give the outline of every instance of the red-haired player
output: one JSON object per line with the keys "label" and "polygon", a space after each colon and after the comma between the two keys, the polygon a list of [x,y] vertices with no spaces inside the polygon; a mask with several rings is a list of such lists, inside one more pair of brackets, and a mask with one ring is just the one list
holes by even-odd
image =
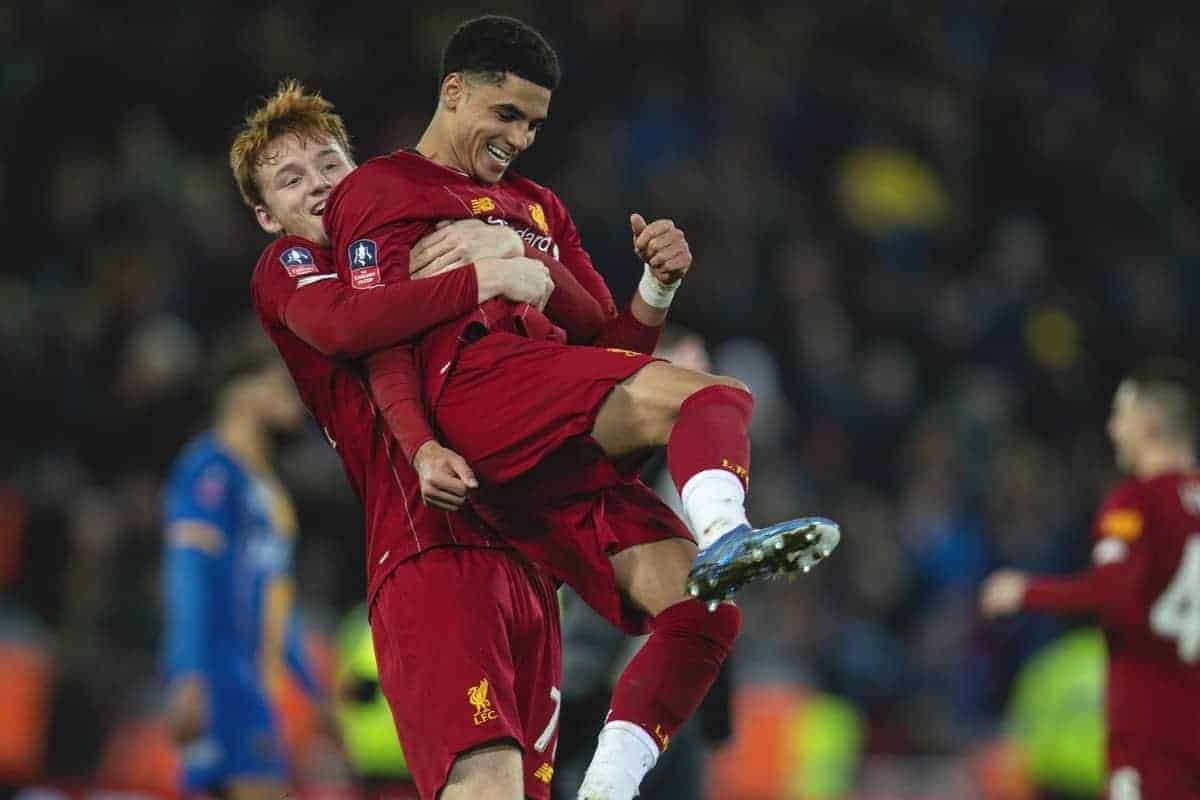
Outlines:
{"label": "red-haired player", "polygon": [[[230,158],[235,180],[263,229],[279,236],[264,250],[251,279],[255,310],[286,363],[301,396],[341,458],[366,514],[370,620],[379,661],[381,686],[391,706],[414,780],[423,798],[450,800],[510,800],[517,797],[547,798],[557,732],[561,642],[554,582],[499,540],[469,508],[453,515],[432,506],[455,508],[462,500],[447,488],[471,477],[463,460],[431,439],[410,463],[379,418],[362,375],[353,363],[333,356],[353,357],[418,332],[495,295],[535,301],[549,289],[545,267],[530,260],[477,259],[472,268],[367,294],[344,287],[334,275],[321,218],[331,190],[353,170],[345,127],[327,100],[288,83],[248,117],[233,142]],[[515,235],[496,228],[479,237],[476,253],[520,251]],[[336,306],[369,323],[364,336],[329,323]],[[425,313],[395,314],[397,301],[423,309]]]}

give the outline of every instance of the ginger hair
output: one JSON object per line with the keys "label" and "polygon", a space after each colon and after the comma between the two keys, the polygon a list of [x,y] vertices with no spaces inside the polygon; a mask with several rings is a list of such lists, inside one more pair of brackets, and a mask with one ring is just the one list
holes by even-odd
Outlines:
{"label": "ginger hair", "polygon": [[310,92],[297,80],[291,79],[280,83],[275,93],[264,101],[262,105],[248,114],[234,137],[230,150],[230,166],[243,201],[252,208],[264,203],[257,177],[259,168],[269,159],[268,146],[280,135],[293,134],[302,138],[316,138],[330,140],[342,147],[348,158],[352,156],[348,133],[341,117],[333,112],[334,105],[318,93]]}

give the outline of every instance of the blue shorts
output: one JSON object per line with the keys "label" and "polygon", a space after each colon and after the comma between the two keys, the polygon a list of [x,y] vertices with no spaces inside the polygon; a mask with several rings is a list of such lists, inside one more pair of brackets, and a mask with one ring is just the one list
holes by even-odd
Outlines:
{"label": "blue shorts", "polygon": [[287,774],[281,732],[269,706],[262,694],[244,689],[223,689],[218,687],[212,690],[210,698],[211,725],[202,738],[186,746],[182,753],[184,790],[188,793],[223,791],[229,782],[243,778],[284,780]]}

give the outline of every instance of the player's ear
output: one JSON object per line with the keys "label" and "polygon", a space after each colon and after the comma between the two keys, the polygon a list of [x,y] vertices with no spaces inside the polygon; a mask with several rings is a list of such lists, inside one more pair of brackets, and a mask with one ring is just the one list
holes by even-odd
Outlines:
{"label": "player's ear", "polygon": [[464,98],[467,90],[464,79],[460,73],[449,73],[443,81],[441,88],[440,102],[449,110],[455,110]]}
{"label": "player's ear", "polygon": [[277,220],[265,206],[259,205],[254,205],[254,211],[256,219],[261,228],[268,233],[273,234],[278,234],[282,232],[283,228],[282,224]]}

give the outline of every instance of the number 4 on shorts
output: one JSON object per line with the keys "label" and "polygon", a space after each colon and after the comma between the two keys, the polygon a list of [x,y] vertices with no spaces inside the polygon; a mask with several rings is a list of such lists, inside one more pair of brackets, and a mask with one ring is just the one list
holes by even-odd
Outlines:
{"label": "number 4 on shorts", "polygon": [[1149,621],[1151,630],[1160,636],[1177,641],[1179,658],[1189,665],[1200,660],[1200,534],[1192,534],[1187,541],[1179,568],[1169,585],[1151,610]]}

